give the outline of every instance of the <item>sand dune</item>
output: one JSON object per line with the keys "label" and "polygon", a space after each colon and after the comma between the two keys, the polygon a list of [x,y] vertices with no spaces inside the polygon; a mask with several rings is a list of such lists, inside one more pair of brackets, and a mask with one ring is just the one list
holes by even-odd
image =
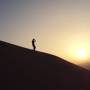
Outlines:
{"label": "sand dune", "polygon": [[87,70],[83,68],[68,62],[60,58],[46,53],[40,52],[39,51],[33,52],[33,50],[28,49],[18,46],[8,43],[1,41],[0,42],[0,90],[90,90],[90,72]]}

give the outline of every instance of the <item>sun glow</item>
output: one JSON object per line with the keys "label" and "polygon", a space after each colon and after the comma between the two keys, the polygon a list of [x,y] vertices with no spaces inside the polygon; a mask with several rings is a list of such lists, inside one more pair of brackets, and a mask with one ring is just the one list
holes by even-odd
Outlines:
{"label": "sun glow", "polygon": [[78,48],[80,49],[76,49],[73,53],[73,57],[77,60],[78,60],[79,63],[83,63],[87,61],[88,59],[88,54],[87,50],[83,48]]}
{"label": "sun glow", "polygon": [[80,59],[83,60],[87,59],[88,55],[87,51],[84,49],[78,49],[75,53],[77,54],[75,56]]}

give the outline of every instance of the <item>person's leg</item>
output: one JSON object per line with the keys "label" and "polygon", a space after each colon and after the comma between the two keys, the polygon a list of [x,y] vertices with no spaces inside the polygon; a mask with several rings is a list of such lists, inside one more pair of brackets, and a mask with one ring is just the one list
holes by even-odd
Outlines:
{"label": "person's leg", "polygon": [[34,46],[34,52],[36,49],[35,44]]}

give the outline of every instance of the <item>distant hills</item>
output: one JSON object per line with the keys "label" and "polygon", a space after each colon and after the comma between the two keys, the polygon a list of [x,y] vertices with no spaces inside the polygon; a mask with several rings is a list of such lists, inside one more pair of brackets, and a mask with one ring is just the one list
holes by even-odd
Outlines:
{"label": "distant hills", "polygon": [[90,70],[90,62],[87,62],[81,65],[83,66],[89,70]]}
{"label": "distant hills", "polygon": [[66,61],[65,60],[60,58],[46,53],[40,52],[39,51],[33,52],[33,50],[28,49],[18,46],[11,44],[6,42],[0,41],[0,90],[90,90],[90,72],[87,70],[83,68]]}

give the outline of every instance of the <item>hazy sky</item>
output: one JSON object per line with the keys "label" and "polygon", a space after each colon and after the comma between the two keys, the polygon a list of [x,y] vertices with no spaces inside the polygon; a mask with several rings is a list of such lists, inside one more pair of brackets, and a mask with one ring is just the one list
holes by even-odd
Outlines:
{"label": "hazy sky", "polygon": [[0,0],[0,38],[1,40],[9,42],[15,44],[29,48],[32,48],[31,43],[32,38],[36,38],[37,42],[37,49],[40,51],[42,51],[50,53],[66,59],[72,62],[77,63],[81,63],[82,61],[82,60],[78,58],[77,54],[80,50],[84,53],[81,54],[87,55],[86,60],[85,62],[89,62],[90,50],[90,7],[90,0]]}

